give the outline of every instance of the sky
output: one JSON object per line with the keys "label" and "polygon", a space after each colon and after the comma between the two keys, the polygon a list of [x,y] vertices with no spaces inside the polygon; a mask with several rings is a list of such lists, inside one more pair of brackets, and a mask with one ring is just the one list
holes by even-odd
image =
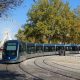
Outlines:
{"label": "sky", "polygon": [[[33,4],[34,4],[33,0],[24,0],[24,1],[21,6],[19,6],[12,10],[8,11],[8,17],[4,17],[0,18],[0,40],[2,40],[4,36],[3,35],[5,31],[8,31],[10,34],[12,38],[13,39],[14,39],[14,35],[17,33],[19,28],[21,28],[21,26],[25,24],[27,19],[27,13],[31,7],[32,5]],[[78,5],[79,7],[80,3],[80,0],[63,0],[64,2],[69,1],[71,9],[77,8]]]}
{"label": "sky", "polygon": [[80,0],[63,0],[64,2],[68,1],[70,4],[70,8],[73,9],[78,8],[76,7],[80,5]]}
{"label": "sky", "polygon": [[17,33],[19,28],[26,23],[27,17],[27,13],[31,7],[34,2],[32,1],[34,0],[24,0],[24,2],[19,6],[14,9],[7,12],[8,16],[9,17],[5,17],[5,16],[0,18],[0,39],[1,41],[4,37],[4,33],[7,31],[8,31],[12,39],[14,39],[14,35]]}

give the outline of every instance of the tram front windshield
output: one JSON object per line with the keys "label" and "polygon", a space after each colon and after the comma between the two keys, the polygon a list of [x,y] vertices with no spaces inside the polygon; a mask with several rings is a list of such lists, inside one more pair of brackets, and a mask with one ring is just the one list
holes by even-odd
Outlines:
{"label": "tram front windshield", "polygon": [[14,56],[18,55],[17,54],[17,43],[6,43],[5,47],[6,45],[5,50],[5,52],[3,52],[9,56],[13,55]]}

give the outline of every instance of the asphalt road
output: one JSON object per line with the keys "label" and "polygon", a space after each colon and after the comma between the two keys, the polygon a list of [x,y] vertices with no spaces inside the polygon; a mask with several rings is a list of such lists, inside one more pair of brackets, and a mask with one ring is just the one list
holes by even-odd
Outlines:
{"label": "asphalt road", "polygon": [[0,60],[0,80],[80,80],[80,57],[78,56],[46,56],[44,57],[39,57],[31,59],[29,59],[19,64],[2,64]]}

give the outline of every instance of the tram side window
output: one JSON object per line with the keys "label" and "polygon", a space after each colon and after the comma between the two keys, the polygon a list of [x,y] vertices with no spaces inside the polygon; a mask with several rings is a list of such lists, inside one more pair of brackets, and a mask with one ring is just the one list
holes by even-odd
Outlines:
{"label": "tram side window", "polygon": [[68,51],[70,49],[67,47],[65,47],[65,50]]}
{"label": "tram side window", "polygon": [[80,52],[80,45],[78,48]]}
{"label": "tram side window", "polygon": [[26,44],[24,43],[22,43],[22,47],[23,51],[26,51]]}
{"label": "tram side window", "polygon": [[56,49],[56,51],[60,50],[64,50],[64,47],[62,46],[57,46]]}
{"label": "tram side window", "polygon": [[22,45],[20,45],[19,48],[19,52],[23,52],[24,50]]}
{"label": "tram side window", "polygon": [[19,52],[22,52],[21,48],[21,44],[19,47]]}
{"label": "tram side window", "polygon": [[65,49],[67,51],[71,51],[73,49],[69,46],[66,46]]}
{"label": "tram side window", "polygon": [[72,47],[70,46],[66,46],[65,49],[67,51],[72,51]]}
{"label": "tram side window", "polygon": [[42,52],[43,51],[43,47],[41,46],[37,46],[36,49],[37,52]]}
{"label": "tram side window", "polygon": [[31,47],[30,48],[30,52],[33,53],[35,52],[35,47],[33,46]]}
{"label": "tram side window", "polygon": [[55,47],[52,47],[52,50],[55,51]]}
{"label": "tram side window", "polygon": [[77,51],[78,50],[77,46],[72,46],[72,51]]}
{"label": "tram side window", "polygon": [[45,52],[48,52],[48,47],[45,46],[44,49]]}
{"label": "tram side window", "polygon": [[51,52],[54,51],[54,47],[50,46],[52,47],[49,47],[49,51]]}
{"label": "tram side window", "polygon": [[35,47],[33,46],[27,46],[27,53],[30,54],[35,52]]}

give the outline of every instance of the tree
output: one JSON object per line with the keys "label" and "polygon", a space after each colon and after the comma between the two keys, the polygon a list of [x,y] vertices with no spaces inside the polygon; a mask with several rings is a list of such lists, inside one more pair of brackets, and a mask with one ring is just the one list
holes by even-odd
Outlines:
{"label": "tree", "polygon": [[[7,10],[12,9],[16,7],[21,5],[22,4],[24,0],[0,0],[0,17],[4,12],[5,14]],[[32,0],[35,2],[37,0]]]}
{"label": "tree", "polygon": [[16,36],[18,40],[20,40],[24,42],[26,41],[26,36],[24,35],[24,31],[21,29],[19,29],[17,34],[14,36]]}
{"label": "tree", "polygon": [[[47,17],[47,15],[45,14],[46,12],[44,12],[44,7],[47,9],[48,3],[46,2],[46,4],[44,4],[44,6],[43,6],[44,1],[43,0],[36,3],[36,5],[39,3],[40,4],[41,3],[41,5],[37,7],[36,6],[33,6],[33,8],[30,10],[30,12],[28,13],[28,16],[30,16],[28,21],[32,23],[30,23],[31,25],[30,27],[32,27],[33,28],[33,32],[32,32],[34,34],[34,37],[37,42],[41,41],[41,42],[45,42],[43,41],[44,36],[47,34],[48,31],[47,29],[47,25],[45,21],[47,21],[45,20],[45,17]],[[39,11],[38,8],[39,8]],[[45,0],[46,1],[46,0]],[[41,6],[42,6],[42,7]],[[35,8],[36,7],[36,8]],[[47,10],[46,10],[47,11]],[[26,34],[27,35],[27,34]],[[32,36],[31,36],[32,37]]]}
{"label": "tree", "polygon": [[2,15],[5,11],[6,13],[6,10],[10,9],[11,7],[11,9],[15,7],[20,5],[23,1],[24,0],[0,0],[0,15]]}
{"label": "tree", "polygon": [[69,4],[68,2],[64,4],[62,1],[63,0],[38,0],[32,7],[30,11],[29,9],[28,16],[28,21],[26,23],[24,31],[25,32],[25,36],[29,37],[25,39],[29,40],[28,39],[30,38],[33,42],[34,39],[34,42],[49,43],[47,42],[52,43],[61,43],[59,42],[66,43],[76,43],[79,37],[80,37],[79,28],[80,18],[78,18],[78,16],[70,9]]}

